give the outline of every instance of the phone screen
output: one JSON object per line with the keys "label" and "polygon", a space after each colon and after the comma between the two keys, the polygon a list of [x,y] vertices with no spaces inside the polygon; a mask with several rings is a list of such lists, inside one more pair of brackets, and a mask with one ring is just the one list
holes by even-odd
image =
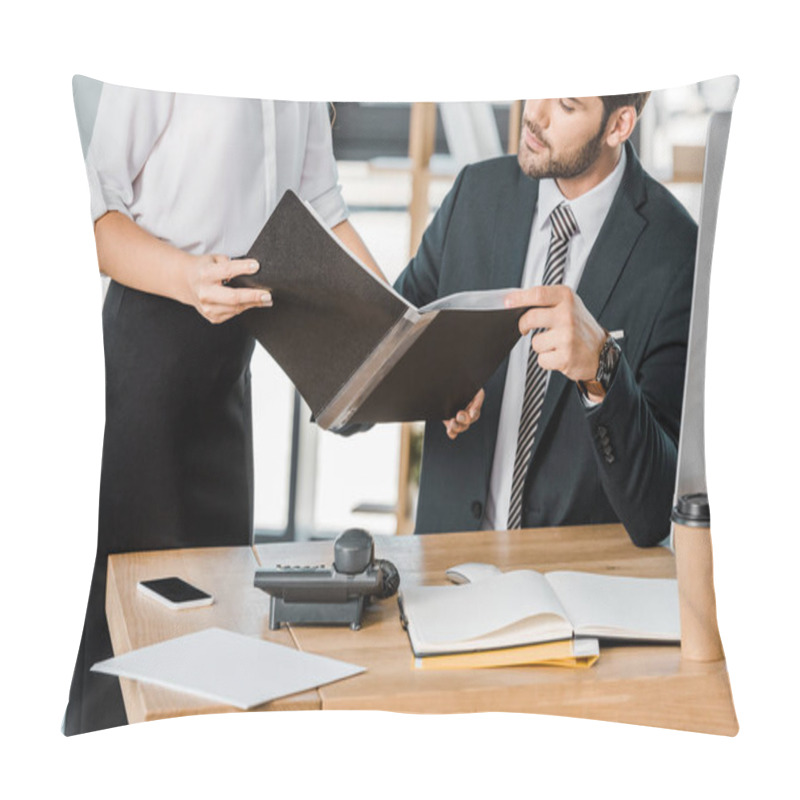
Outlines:
{"label": "phone screen", "polygon": [[139,582],[141,586],[162,597],[172,603],[178,604],[187,603],[211,599],[210,595],[176,576]]}

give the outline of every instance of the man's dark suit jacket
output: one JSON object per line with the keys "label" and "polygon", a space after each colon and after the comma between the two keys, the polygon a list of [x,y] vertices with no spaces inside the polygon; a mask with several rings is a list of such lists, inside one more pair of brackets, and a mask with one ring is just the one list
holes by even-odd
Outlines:
{"label": "man's dark suit jacket", "polygon": [[[523,527],[622,522],[634,542],[641,546],[655,545],[667,535],[674,490],[697,233],[696,224],[670,193],[643,171],[632,147],[628,145],[624,177],[588,259],[577,292],[590,314],[608,331],[625,331],[620,343],[624,355],[603,403],[587,410],[574,383],[557,371],[551,375],[535,441],[523,501]],[[504,157],[469,166],[462,171],[425,234],[417,254],[394,285],[409,300],[419,306],[454,292],[520,286],[538,193],[538,182],[522,174],[515,157]],[[481,418],[452,442],[441,423],[426,424],[416,533],[480,529],[485,511],[508,359],[488,381]]]}

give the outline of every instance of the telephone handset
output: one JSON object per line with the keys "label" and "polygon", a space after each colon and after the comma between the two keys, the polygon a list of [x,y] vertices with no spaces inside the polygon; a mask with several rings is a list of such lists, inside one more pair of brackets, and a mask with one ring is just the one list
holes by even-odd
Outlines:
{"label": "telephone handset", "polygon": [[398,589],[400,580],[398,571],[390,561],[374,559],[374,542],[369,533],[361,529],[350,529],[339,535],[334,544],[334,559],[332,565],[283,565],[256,569],[254,585],[270,595],[270,629],[278,629],[281,624],[328,625],[348,625],[354,630],[360,629],[364,604],[370,597],[383,598],[392,596]]}

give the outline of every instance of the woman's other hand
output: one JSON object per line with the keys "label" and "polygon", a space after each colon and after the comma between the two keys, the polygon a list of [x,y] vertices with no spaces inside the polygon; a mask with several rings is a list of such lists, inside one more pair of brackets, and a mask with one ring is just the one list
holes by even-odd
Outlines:
{"label": "woman's other hand", "polygon": [[477,421],[480,417],[481,409],[485,399],[485,393],[484,389],[480,389],[464,410],[458,412],[453,418],[443,421],[447,435],[451,440],[455,440],[459,435],[467,431],[471,425]]}

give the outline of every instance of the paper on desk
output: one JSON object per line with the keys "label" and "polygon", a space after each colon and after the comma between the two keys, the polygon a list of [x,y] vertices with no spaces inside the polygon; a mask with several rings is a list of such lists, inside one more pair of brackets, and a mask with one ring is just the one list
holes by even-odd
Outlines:
{"label": "paper on desk", "polygon": [[242,709],[248,709],[274,699],[310,689],[363,672],[365,668],[330,658],[301,652],[291,648],[218,628],[211,628],[140,649],[94,664],[91,670],[133,679],[197,695]]}

